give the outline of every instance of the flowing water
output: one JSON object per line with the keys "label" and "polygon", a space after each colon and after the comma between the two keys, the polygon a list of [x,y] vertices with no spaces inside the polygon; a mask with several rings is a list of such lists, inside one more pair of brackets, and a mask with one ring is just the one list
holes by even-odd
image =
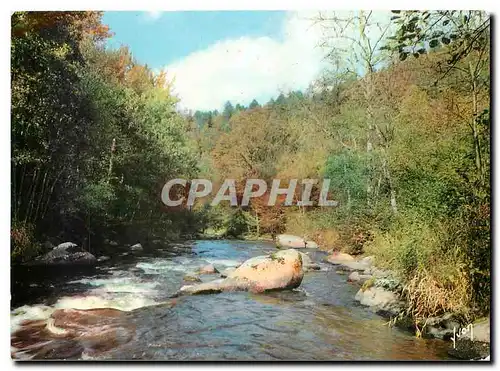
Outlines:
{"label": "flowing water", "polygon": [[[321,265],[321,270],[306,273],[300,287],[295,290],[257,294],[242,292],[207,295],[183,296],[174,299],[170,298],[183,284],[183,276],[210,262],[220,271],[228,267],[233,267],[251,257],[275,251],[273,244],[262,242],[230,241],[197,241],[191,243],[171,244],[150,254],[120,256],[100,265],[90,272],[67,272],[57,277],[43,278],[34,275],[15,281],[11,318],[12,356],[18,359],[65,359],[116,360],[134,359],[151,360],[216,360],[266,361],[285,360],[289,361],[334,360],[446,360],[448,343],[443,341],[418,339],[398,329],[388,327],[385,320],[355,302],[354,296],[359,287],[346,282],[346,276],[337,274],[335,266],[320,262],[324,254],[307,249],[312,259]],[[123,311],[105,310],[97,311],[83,321],[79,318],[76,327],[85,337],[68,337],[66,331],[49,318],[56,310],[65,308],[86,309],[111,308]],[[85,312],[75,312],[64,321],[73,320]],[[214,279],[206,274],[202,280]]]}

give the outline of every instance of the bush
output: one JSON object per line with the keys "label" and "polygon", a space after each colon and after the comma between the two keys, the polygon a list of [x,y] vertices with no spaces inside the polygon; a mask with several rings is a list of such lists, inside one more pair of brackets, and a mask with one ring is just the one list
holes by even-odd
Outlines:
{"label": "bush", "polygon": [[33,225],[20,222],[13,222],[11,229],[11,257],[12,261],[17,262],[22,262],[27,261],[33,258],[37,255],[40,250],[40,246],[35,243],[34,234],[34,229]]}
{"label": "bush", "polygon": [[229,218],[227,222],[226,233],[227,236],[235,237],[235,238],[240,236],[244,234],[244,233],[248,231],[247,221],[244,214],[241,209],[237,209],[237,211],[232,213]]}
{"label": "bush", "polygon": [[385,268],[389,268],[399,275],[404,284],[403,293],[408,303],[408,313],[416,319],[424,319],[431,316],[435,316],[450,312],[462,314],[466,317],[470,315],[469,310],[471,303],[471,285],[470,276],[466,266],[466,257],[461,241],[457,241],[452,245],[448,237],[455,226],[436,220],[428,220],[424,221],[411,215],[401,215],[398,221],[388,232],[375,232],[373,241],[366,245],[367,253],[375,255],[379,264]]}

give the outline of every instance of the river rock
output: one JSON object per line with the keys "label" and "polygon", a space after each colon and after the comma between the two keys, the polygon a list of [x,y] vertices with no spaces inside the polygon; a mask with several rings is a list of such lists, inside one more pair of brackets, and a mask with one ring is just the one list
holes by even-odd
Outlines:
{"label": "river rock", "polygon": [[219,273],[219,271],[211,264],[209,264],[204,266],[200,268],[199,267],[198,273],[201,274],[212,274]]}
{"label": "river rock", "polygon": [[62,243],[53,248],[53,251],[63,251],[69,253],[78,252],[83,251],[81,247],[80,248],[77,244],[70,242],[64,242],[66,243]]}
{"label": "river rock", "polygon": [[359,272],[358,271],[354,271],[352,272],[351,272],[348,278],[348,282],[358,282],[362,283],[373,277],[371,275],[359,274]]}
{"label": "river rock", "polygon": [[307,254],[300,252],[298,253],[301,255],[303,268],[304,272],[306,272],[314,270],[320,270],[321,268],[318,264],[314,263],[310,257]]}
{"label": "river rock", "polygon": [[369,265],[370,267],[374,262],[374,257],[372,256],[367,256],[363,258],[360,261]]}
{"label": "river rock", "polygon": [[143,251],[143,248],[141,244],[139,243],[132,245],[130,248],[131,251]]}
{"label": "river rock", "polygon": [[48,252],[52,250],[53,250],[54,246],[50,241],[45,241],[42,245],[42,247],[43,251]]}
{"label": "river rock", "polygon": [[348,254],[340,252],[334,252],[329,256],[326,259],[329,263],[338,265],[347,262],[351,262],[356,261],[354,257]]}
{"label": "river rock", "polygon": [[194,285],[184,286],[179,290],[178,294],[198,294],[215,293],[225,291],[250,291],[256,293],[264,292],[269,290],[288,289],[292,289],[299,286],[303,277],[302,258],[299,252],[293,249],[289,249],[265,256],[260,256],[252,258],[246,261],[239,267],[229,274],[227,278],[215,280],[210,282]]}
{"label": "river rock", "polygon": [[37,259],[37,263],[40,263],[46,265],[91,265],[96,264],[97,260],[94,255],[93,255],[77,245],[71,242],[67,242],[59,245],[53,248],[54,249],[41,257],[42,258]]}
{"label": "river rock", "polygon": [[396,316],[402,311],[404,304],[400,299],[399,295],[381,287],[373,286],[368,288],[361,288],[355,296],[355,300],[360,302],[360,304],[367,306],[375,312],[385,315]]}
{"label": "river rock", "polygon": [[373,266],[364,271],[364,274],[369,274],[376,278],[387,278],[391,276],[392,275],[390,271],[383,270]]}
{"label": "river rock", "polygon": [[473,323],[473,340],[488,343],[490,343],[490,320],[488,316],[487,318],[483,318],[478,320]]}
{"label": "river rock", "polygon": [[373,259],[370,257],[366,257],[360,260],[357,260],[353,257],[351,255],[339,252],[335,252],[326,258],[327,262],[335,265],[339,265],[341,269],[348,271],[366,271],[371,269]]}
{"label": "river rock", "polygon": [[276,240],[278,247],[283,248],[318,248],[318,245],[313,241],[309,240],[305,240],[304,238],[297,236],[285,234],[277,235]]}
{"label": "river rock", "polygon": [[305,242],[306,248],[310,248],[315,249],[319,248],[318,244],[315,242],[311,240],[306,240]]}
{"label": "river rock", "polygon": [[100,256],[97,260],[97,262],[103,262],[111,259],[110,258],[109,256]]}
{"label": "river rock", "polygon": [[225,269],[220,273],[220,275],[223,279],[224,278],[228,277],[230,274],[236,270],[236,267],[230,267]]}
{"label": "river rock", "polygon": [[485,342],[473,341],[467,338],[462,339],[458,339],[455,344],[450,346],[448,353],[452,357],[465,360],[479,360],[484,358],[490,355],[490,344]]}
{"label": "river rock", "polygon": [[436,317],[430,317],[425,320],[425,327],[423,327],[423,336],[425,337],[442,339],[443,340],[448,340],[453,337],[454,328],[457,332],[460,327],[460,320],[456,318],[452,313],[445,313],[444,315]]}
{"label": "river rock", "polygon": [[202,280],[197,275],[193,274],[186,274],[183,278],[184,281],[187,282],[202,282]]}

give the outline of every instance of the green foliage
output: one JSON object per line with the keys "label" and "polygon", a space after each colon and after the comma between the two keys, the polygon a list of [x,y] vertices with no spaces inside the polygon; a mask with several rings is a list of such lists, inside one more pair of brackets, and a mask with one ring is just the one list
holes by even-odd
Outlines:
{"label": "green foliage", "polygon": [[238,208],[234,211],[232,211],[227,221],[226,228],[226,235],[233,237],[240,237],[248,231],[247,225],[247,221],[245,215],[242,210]]}
{"label": "green foliage", "polygon": [[170,87],[163,73],[155,74],[148,68],[135,62],[128,49],[105,50],[96,35],[96,29],[101,35],[100,13],[86,12],[42,12],[14,14],[15,28],[12,35],[11,59],[12,73],[12,189],[13,221],[33,225],[33,236],[59,234],[62,229],[71,233],[64,238],[79,239],[133,223],[143,225],[148,222],[150,230],[159,229],[155,225],[173,225],[183,218],[189,218],[184,214],[166,214],[160,199],[161,188],[166,180],[176,177],[190,177],[198,171],[192,144],[186,133],[186,119],[175,111],[177,100],[170,92]]}
{"label": "green foliage", "polygon": [[410,54],[416,58],[432,49],[450,47],[451,53],[447,63],[453,65],[467,56],[474,50],[479,50],[488,43],[490,22],[489,15],[482,11],[470,11],[440,10],[436,11],[393,11],[394,15],[390,18],[398,28],[385,48],[398,51],[400,60],[404,61]]}
{"label": "green foliage", "polygon": [[330,155],[325,166],[325,178],[332,180],[330,186],[338,192],[337,199],[341,195],[345,207],[361,206],[361,204],[366,203],[367,198],[366,189],[366,185],[368,181],[370,172],[368,160],[366,154],[349,150],[345,150],[335,155]]}
{"label": "green foliage", "polygon": [[34,229],[33,225],[17,222],[15,220],[11,226],[11,257],[13,261],[17,262],[21,262],[26,261],[34,257],[40,251],[40,246],[36,242],[34,236]]}

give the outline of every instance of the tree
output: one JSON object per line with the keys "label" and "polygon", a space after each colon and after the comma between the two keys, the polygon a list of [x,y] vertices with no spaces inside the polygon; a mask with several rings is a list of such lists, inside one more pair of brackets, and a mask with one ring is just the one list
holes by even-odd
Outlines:
{"label": "tree", "polygon": [[235,108],[233,106],[230,101],[227,101],[224,106],[224,109],[222,114],[226,120],[229,120],[234,113],[235,112]]}
{"label": "tree", "polygon": [[[362,84],[363,90],[363,102],[366,108],[366,150],[373,158],[370,168],[375,166],[374,141],[377,137],[379,141],[380,160],[382,171],[389,185],[390,205],[393,212],[397,211],[396,191],[389,166],[388,151],[389,137],[383,133],[379,121],[375,114],[375,107],[373,103],[376,97],[375,93],[374,78],[375,72],[387,63],[388,55],[380,50],[389,34],[391,24],[373,11],[353,11],[346,14],[342,13],[320,14],[316,20],[326,28],[325,40],[322,45],[330,49],[329,57],[331,58],[339,73],[343,74],[347,73],[359,76],[366,82]],[[372,204],[374,200],[374,179],[369,179],[367,184],[368,204]]]}
{"label": "tree", "polygon": [[252,109],[260,107],[260,106],[256,99],[252,100],[252,101],[249,106],[249,109]]}
{"label": "tree", "polygon": [[472,138],[474,145],[474,157],[480,183],[484,187],[488,181],[486,175],[488,166],[485,162],[486,153],[482,142],[481,123],[485,116],[489,115],[489,110],[479,106],[479,95],[487,93],[489,89],[489,77],[487,72],[489,65],[490,18],[484,11],[392,11],[395,15],[391,18],[398,28],[396,34],[387,45],[388,49],[398,51],[401,60],[405,60],[410,53],[416,58],[431,49],[438,49],[447,55],[445,70],[441,79],[453,70],[463,75],[462,79],[467,81],[467,86],[471,99],[471,106],[469,119]]}

